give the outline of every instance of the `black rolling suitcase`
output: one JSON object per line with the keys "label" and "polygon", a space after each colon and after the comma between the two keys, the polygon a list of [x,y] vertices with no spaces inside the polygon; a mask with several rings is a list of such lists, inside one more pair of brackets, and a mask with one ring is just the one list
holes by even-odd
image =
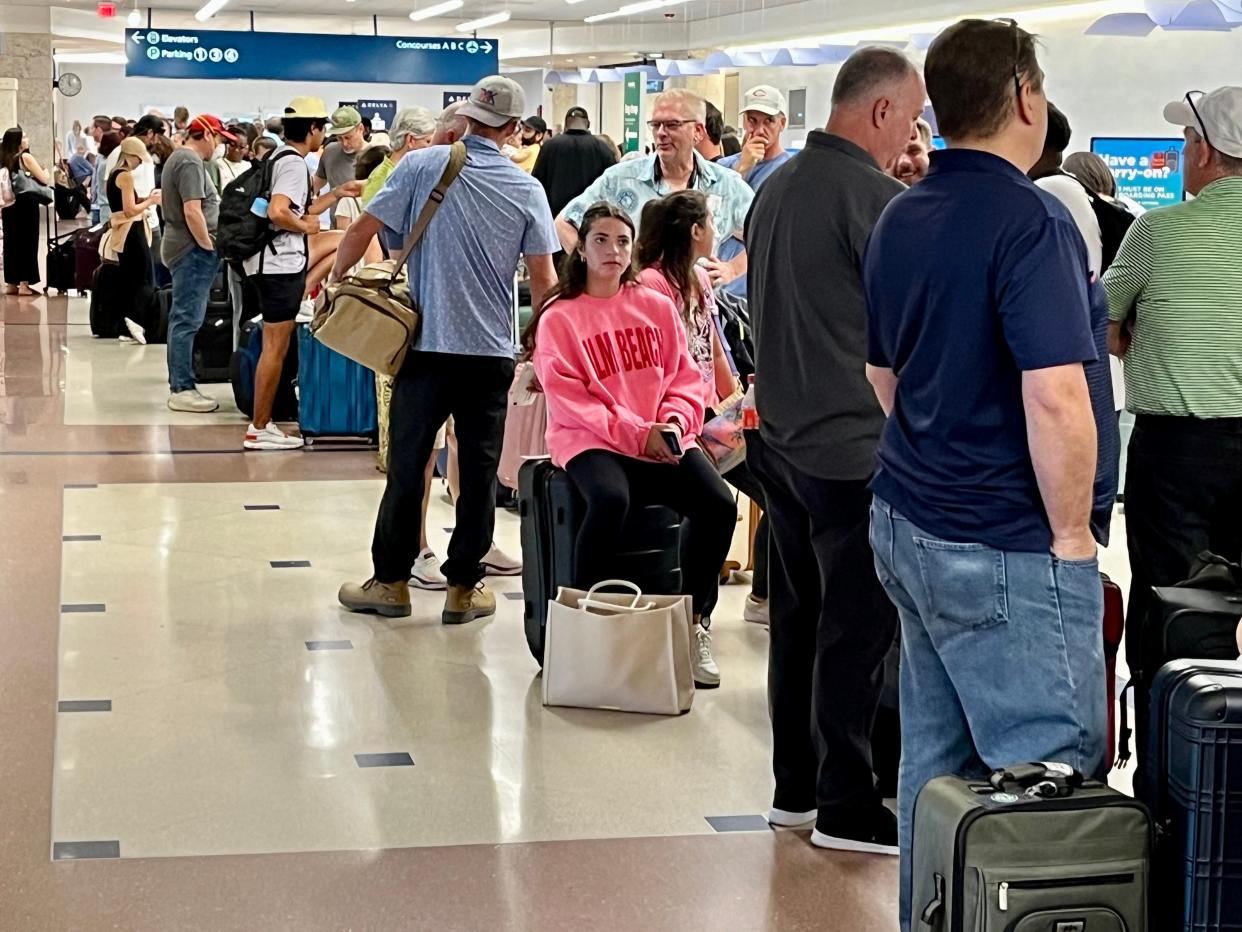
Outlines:
{"label": "black rolling suitcase", "polygon": [[196,336],[193,351],[193,363],[196,382],[230,382],[230,365],[233,352],[233,321],[232,308],[226,287],[218,287],[224,273],[218,272],[210,293],[203,324]]}
{"label": "black rolling suitcase", "polygon": [[95,337],[115,339],[119,335],[123,326],[123,318],[116,313],[116,281],[119,274],[119,264],[112,262],[103,262],[94,271],[90,292],[89,319],[91,332]]}
{"label": "black rolling suitcase", "polygon": [[1150,879],[1151,819],[1144,804],[1059,765],[1030,764],[1010,767],[978,781],[949,775],[930,780],[917,796],[913,828],[911,932],[1167,932],[1148,923],[1148,892],[1159,885]]}
{"label": "black rolling suitcase", "polygon": [[[1238,656],[1235,633],[1242,618],[1242,589],[1234,587],[1230,564],[1205,554],[1196,563],[1193,578],[1177,586],[1155,588],[1151,611],[1139,634],[1139,658],[1131,660],[1131,679],[1126,689],[1134,688],[1135,742],[1139,751],[1139,770],[1136,776],[1136,790],[1141,790],[1145,779],[1148,748],[1158,733],[1149,728],[1150,690],[1154,678],[1167,663],[1180,659],[1232,660]],[[1119,767],[1129,760],[1130,750],[1127,703],[1124,694],[1120,702],[1121,728]],[[1204,562],[1210,558],[1220,562]]]}
{"label": "black rolling suitcase", "polygon": [[56,290],[62,294],[66,294],[76,287],[76,241],[81,231],[75,230],[61,236],[55,236],[49,240],[46,263],[47,279],[47,288]]}
{"label": "black rolling suitcase", "polygon": [[[518,472],[518,493],[523,566],[524,619],[527,641],[534,657],[542,666],[544,637],[548,606],[561,586],[572,585],[575,579],[574,543],[585,505],[568,475],[546,459],[525,461]],[[679,548],[681,527],[679,515],[661,505],[633,508],[615,556],[615,577],[636,583],[642,591],[657,594],[676,594],[681,588]]]}
{"label": "black rolling suitcase", "polygon": [[1157,833],[1153,927],[1164,932],[1235,932],[1242,929],[1242,663],[1180,660],[1164,666],[1152,683],[1150,715],[1152,735],[1146,760],[1146,780],[1142,795],[1152,811]]}

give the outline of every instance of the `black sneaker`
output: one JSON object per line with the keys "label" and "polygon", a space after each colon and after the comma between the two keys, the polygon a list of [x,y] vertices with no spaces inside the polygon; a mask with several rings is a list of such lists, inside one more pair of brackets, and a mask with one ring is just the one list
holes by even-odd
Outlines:
{"label": "black sneaker", "polygon": [[881,806],[865,819],[841,819],[831,820],[820,816],[811,837],[812,844],[821,848],[891,856],[899,856],[897,824],[896,816],[889,810]]}

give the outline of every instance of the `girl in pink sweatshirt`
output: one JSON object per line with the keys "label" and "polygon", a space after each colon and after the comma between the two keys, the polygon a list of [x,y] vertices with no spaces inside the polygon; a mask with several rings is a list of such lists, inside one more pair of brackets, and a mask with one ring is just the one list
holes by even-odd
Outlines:
{"label": "girl in pink sweatshirt", "polygon": [[631,263],[634,229],[628,214],[603,202],[587,210],[579,229],[579,245],[566,261],[560,284],[547,295],[523,337],[547,401],[547,446],[553,462],[567,471],[587,505],[575,546],[576,586],[584,589],[616,574],[613,558],[631,507],[660,503],[684,518],[681,548],[682,592],[693,597],[696,683],[703,688],[719,685],[719,672],[711,655],[710,636],[700,623],[717,601],[719,572],[729,550],[737,511],[731,492],[693,441],[703,424],[704,398],[700,369],[689,353],[684,325],[672,300],[638,284]]}

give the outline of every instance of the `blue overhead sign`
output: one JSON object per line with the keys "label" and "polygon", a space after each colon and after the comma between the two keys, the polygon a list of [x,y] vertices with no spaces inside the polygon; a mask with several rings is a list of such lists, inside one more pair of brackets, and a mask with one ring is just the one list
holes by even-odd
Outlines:
{"label": "blue overhead sign", "polygon": [[126,76],[207,80],[240,78],[313,82],[427,84],[471,86],[481,78],[498,72],[498,42],[492,39],[367,36],[235,31],[153,29],[126,29]]}
{"label": "blue overhead sign", "polygon": [[1116,179],[1118,197],[1128,197],[1149,210],[1178,203],[1184,199],[1184,175],[1183,156],[1184,138],[1092,137],[1090,150],[1100,156]]}

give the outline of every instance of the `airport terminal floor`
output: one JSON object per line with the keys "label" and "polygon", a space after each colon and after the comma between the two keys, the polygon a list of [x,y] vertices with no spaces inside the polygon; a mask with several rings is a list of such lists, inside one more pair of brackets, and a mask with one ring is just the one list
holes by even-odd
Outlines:
{"label": "airport terminal floor", "polygon": [[[0,305],[0,603],[6,607],[0,633],[0,897],[3,929],[262,929],[747,930],[883,932],[896,928],[897,859],[815,849],[804,831],[771,831],[762,816],[771,802],[770,733],[765,696],[767,632],[741,620],[747,585],[725,586],[712,630],[724,685],[698,694],[691,713],[677,718],[542,707],[538,671],[523,639],[520,577],[490,579],[500,603],[496,617],[456,628],[439,624],[443,594],[415,592],[412,617],[393,621],[345,613],[333,597],[341,581],[366,577],[374,512],[383,487],[371,452],[321,443],[294,455],[240,452],[241,417],[227,404],[211,418],[170,412],[162,391],[164,349],[91,338],[85,298],[4,296]],[[432,547],[444,548],[454,516],[437,482],[429,519]],[[1119,518],[1102,567],[1126,586],[1124,523]],[[517,517],[498,512],[497,543],[519,553]]]}

